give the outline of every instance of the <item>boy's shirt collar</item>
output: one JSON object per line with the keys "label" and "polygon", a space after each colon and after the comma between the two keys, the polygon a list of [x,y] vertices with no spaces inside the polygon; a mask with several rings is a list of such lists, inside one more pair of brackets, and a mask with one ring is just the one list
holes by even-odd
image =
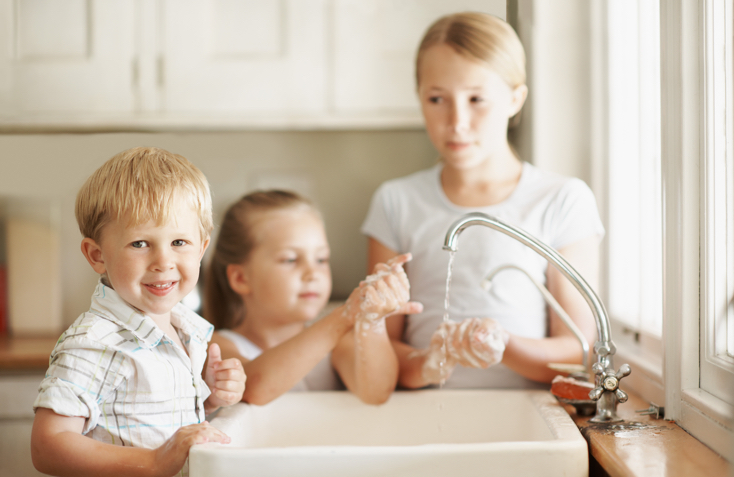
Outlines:
{"label": "boy's shirt collar", "polygon": [[[150,348],[157,346],[166,334],[156,325],[153,319],[132,307],[119,296],[114,289],[105,285],[100,279],[93,295],[90,311],[102,316],[129,331],[137,338],[140,346]],[[211,338],[213,330],[213,325],[188,308],[179,303],[171,311],[171,324],[186,336],[185,344],[188,349],[191,339],[205,346]]]}

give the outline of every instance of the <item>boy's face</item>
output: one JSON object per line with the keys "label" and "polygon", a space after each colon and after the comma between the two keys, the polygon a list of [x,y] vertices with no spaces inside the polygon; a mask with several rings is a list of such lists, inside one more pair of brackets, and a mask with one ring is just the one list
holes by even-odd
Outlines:
{"label": "boy's face", "polygon": [[111,220],[102,230],[99,244],[86,237],[82,243],[82,250],[95,271],[100,274],[106,273],[107,279],[114,290],[129,304],[154,319],[160,318],[169,319],[171,309],[194,288],[198,280],[200,261],[209,243],[209,238],[203,241],[200,234],[198,214],[185,203],[178,201],[171,214],[169,222],[159,225],[152,221],[128,228],[124,220]]}

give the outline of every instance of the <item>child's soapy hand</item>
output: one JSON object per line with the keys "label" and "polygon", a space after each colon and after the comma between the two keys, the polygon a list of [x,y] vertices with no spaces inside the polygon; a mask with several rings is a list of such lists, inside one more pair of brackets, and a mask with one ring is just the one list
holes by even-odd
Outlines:
{"label": "child's soapy hand", "polygon": [[168,476],[176,475],[183,467],[188,456],[189,450],[194,444],[200,444],[210,442],[216,442],[226,444],[232,441],[228,436],[205,421],[200,424],[194,424],[180,428],[162,445],[154,450],[155,454],[154,462],[156,463],[156,470],[155,475]]}
{"label": "child's soapy hand", "polygon": [[451,321],[442,323],[433,335],[428,349],[423,353],[426,357],[422,370],[423,378],[430,383],[441,383],[449,377],[456,365],[477,368],[487,368],[501,362],[506,345],[509,340],[509,334],[494,320],[490,318],[469,318],[458,322]]}
{"label": "child's soapy hand", "polygon": [[208,352],[208,360],[204,375],[204,380],[210,389],[211,393],[205,404],[208,412],[211,412],[222,406],[228,406],[241,401],[245,387],[246,378],[242,364],[239,359],[233,358],[222,360],[220,347],[215,343],[211,343]]}
{"label": "child's soapy hand", "polygon": [[410,302],[410,286],[403,265],[412,258],[410,254],[403,254],[393,258],[386,263],[381,263],[376,265],[373,273],[365,278],[349,297],[346,304],[346,313],[357,327],[370,328],[375,325],[384,325],[384,318],[392,314],[400,313],[407,314],[418,313],[422,311],[422,304],[415,302]]}

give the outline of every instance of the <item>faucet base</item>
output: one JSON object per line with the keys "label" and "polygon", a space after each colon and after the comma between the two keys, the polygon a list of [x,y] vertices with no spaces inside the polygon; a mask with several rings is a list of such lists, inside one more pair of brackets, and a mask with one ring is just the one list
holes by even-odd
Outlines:
{"label": "faucet base", "polygon": [[596,405],[596,413],[594,417],[589,420],[589,422],[600,423],[610,423],[623,421],[623,419],[617,415],[616,409],[617,407],[617,401],[614,394],[609,392],[604,392],[597,402]]}

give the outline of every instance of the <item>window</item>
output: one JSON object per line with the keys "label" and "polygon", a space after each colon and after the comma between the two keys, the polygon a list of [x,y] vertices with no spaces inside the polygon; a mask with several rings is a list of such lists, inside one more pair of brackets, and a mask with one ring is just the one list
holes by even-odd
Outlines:
{"label": "window", "polygon": [[605,300],[613,322],[613,337],[618,349],[615,366],[629,361],[634,372],[620,386],[666,407],[666,415],[714,450],[734,461],[734,195],[734,80],[732,46],[734,27],[732,0],[678,0],[674,2],[649,2],[645,0],[606,0],[592,10],[592,28],[600,29],[593,47],[595,87],[595,139],[604,146],[596,149],[594,187],[608,222]]}
{"label": "window", "polygon": [[604,182],[600,190],[595,186],[607,225],[606,246],[606,287],[602,291],[612,323],[614,341],[618,349],[616,365],[629,362],[635,371],[625,382],[625,386],[659,405],[664,405],[662,336],[663,331],[662,296],[662,213],[660,135],[660,52],[659,7],[657,2],[626,0],[602,3],[600,9],[594,12],[597,19],[596,29],[607,32],[594,46],[598,82],[602,83],[596,106],[602,113],[597,122],[602,129],[599,134],[607,145],[597,161],[595,182]]}
{"label": "window", "polygon": [[661,2],[661,113],[663,207],[664,325],[666,417],[671,418],[714,450],[734,461],[733,444],[734,361],[728,351],[728,336],[732,323],[728,309],[731,301],[732,257],[731,183],[732,179],[732,38],[733,33],[731,0],[685,0],[676,2]]}
{"label": "window", "polygon": [[703,390],[730,404],[734,404],[734,380],[729,379],[734,372],[734,362],[731,351],[731,337],[734,324],[731,308],[734,273],[733,221],[732,180],[734,176],[732,157],[734,136],[732,126],[732,87],[734,83],[732,76],[732,10],[730,2],[714,1],[709,4],[706,14],[705,67],[703,84],[705,107],[704,153],[702,171],[702,177],[701,268],[702,285],[701,289],[700,358],[701,364],[700,385]]}

